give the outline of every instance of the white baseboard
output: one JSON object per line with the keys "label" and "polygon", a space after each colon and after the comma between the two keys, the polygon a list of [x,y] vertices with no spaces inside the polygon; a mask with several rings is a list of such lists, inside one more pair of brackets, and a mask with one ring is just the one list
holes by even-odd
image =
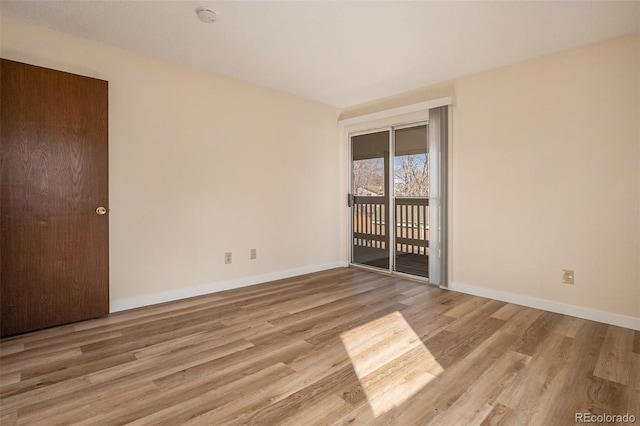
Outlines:
{"label": "white baseboard", "polygon": [[447,288],[450,290],[482,297],[498,300],[529,307],[580,318],[631,329],[640,331],[640,318],[631,317],[593,309],[576,306],[534,297],[495,290],[459,283],[453,283]]}
{"label": "white baseboard", "polygon": [[146,306],[198,296],[267,282],[306,274],[341,267],[347,267],[349,262],[343,261],[324,264],[315,265],[275,272],[232,280],[218,282],[172,291],[151,294],[133,298],[117,300],[112,300],[110,306],[110,313]]}

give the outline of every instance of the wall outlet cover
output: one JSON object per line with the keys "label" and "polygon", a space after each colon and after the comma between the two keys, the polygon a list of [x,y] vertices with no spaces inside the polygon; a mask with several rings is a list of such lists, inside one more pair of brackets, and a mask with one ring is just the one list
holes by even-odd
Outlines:
{"label": "wall outlet cover", "polygon": [[566,284],[574,284],[574,272],[573,270],[563,269],[562,272],[562,282]]}

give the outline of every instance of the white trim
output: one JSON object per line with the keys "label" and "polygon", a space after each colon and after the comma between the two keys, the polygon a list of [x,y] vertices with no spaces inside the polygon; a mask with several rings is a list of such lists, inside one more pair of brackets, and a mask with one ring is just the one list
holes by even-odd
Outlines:
{"label": "white trim", "polygon": [[593,309],[542,299],[531,296],[517,294],[495,290],[459,283],[452,283],[449,289],[454,291],[511,303],[524,306],[585,319],[640,331],[640,318],[631,317]]}
{"label": "white trim", "polygon": [[371,134],[375,133],[390,132],[394,126],[390,126],[388,125],[386,126],[378,127],[370,129],[361,130],[353,132],[349,132],[346,136],[350,139],[354,137]]}
{"label": "white trim", "polygon": [[110,312],[112,313],[130,309],[193,297],[267,282],[331,269],[341,267],[347,267],[349,262],[343,261],[339,261],[325,264],[314,265],[248,277],[232,280],[218,282],[171,291],[151,294],[133,298],[111,301]]}
{"label": "white trim", "polygon": [[432,100],[390,109],[351,118],[340,120],[338,120],[338,125],[343,127],[392,117],[421,111],[425,111],[429,109],[453,104],[453,100],[451,96]]}

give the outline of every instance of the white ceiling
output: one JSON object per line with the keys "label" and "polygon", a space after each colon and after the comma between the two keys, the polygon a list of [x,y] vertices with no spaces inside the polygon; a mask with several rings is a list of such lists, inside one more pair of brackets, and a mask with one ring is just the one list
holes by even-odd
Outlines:
{"label": "white ceiling", "polygon": [[[2,16],[122,47],[234,78],[290,93],[337,107],[345,107],[542,55],[640,31],[640,2],[607,1],[603,2],[563,1],[546,2],[486,1],[465,2],[389,1],[160,1],[9,1],[1,0]],[[211,7],[218,13],[218,22],[204,25],[196,18],[196,7]]]}

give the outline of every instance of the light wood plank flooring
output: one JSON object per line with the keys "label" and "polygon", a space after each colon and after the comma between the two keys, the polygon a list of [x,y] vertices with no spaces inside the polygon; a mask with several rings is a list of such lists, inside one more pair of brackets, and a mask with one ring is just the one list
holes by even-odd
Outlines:
{"label": "light wood plank flooring", "polygon": [[474,424],[555,425],[574,424],[575,413],[640,414],[640,332],[435,288],[424,284],[350,268],[343,268],[116,314],[103,318],[3,339],[0,348],[0,424],[28,424],[167,424],[223,425],[227,424],[300,425],[325,424],[451,425]]}

